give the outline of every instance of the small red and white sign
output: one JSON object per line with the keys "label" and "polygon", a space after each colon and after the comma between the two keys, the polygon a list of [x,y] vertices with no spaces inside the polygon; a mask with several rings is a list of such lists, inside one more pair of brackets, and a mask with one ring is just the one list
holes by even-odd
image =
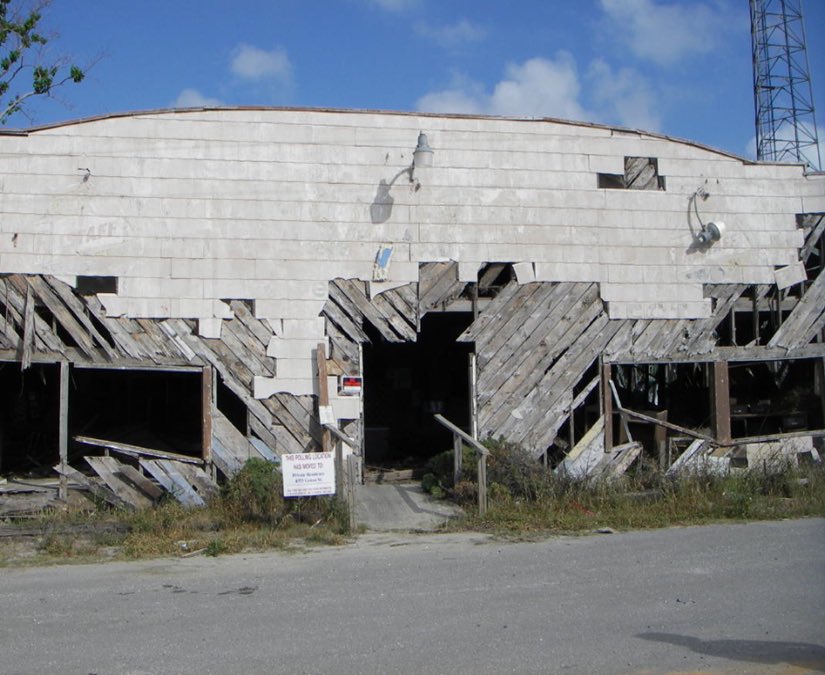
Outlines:
{"label": "small red and white sign", "polygon": [[339,383],[339,395],[343,395],[354,396],[362,394],[362,378],[359,376],[345,376],[340,376]]}

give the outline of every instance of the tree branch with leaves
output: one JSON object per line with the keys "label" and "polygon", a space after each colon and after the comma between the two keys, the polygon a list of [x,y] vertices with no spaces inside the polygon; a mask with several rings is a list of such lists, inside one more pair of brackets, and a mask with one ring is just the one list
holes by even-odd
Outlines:
{"label": "tree branch with leaves", "polygon": [[37,30],[43,12],[49,2],[41,2],[33,6],[24,7],[18,0],[0,0],[0,124],[5,124],[10,117],[19,112],[26,114],[26,108],[30,99],[41,96],[50,97],[56,89],[68,83],[80,83],[85,75],[81,68],[62,59],[50,62],[45,59],[45,46],[49,39]]}

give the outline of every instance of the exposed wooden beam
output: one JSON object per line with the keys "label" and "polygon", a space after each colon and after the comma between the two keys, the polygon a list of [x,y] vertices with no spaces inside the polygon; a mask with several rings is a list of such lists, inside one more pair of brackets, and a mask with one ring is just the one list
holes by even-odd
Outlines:
{"label": "exposed wooden beam", "polygon": [[729,381],[728,364],[724,361],[716,361],[711,366],[711,409],[713,428],[713,434],[719,443],[724,444],[729,442],[731,438],[731,427]]}

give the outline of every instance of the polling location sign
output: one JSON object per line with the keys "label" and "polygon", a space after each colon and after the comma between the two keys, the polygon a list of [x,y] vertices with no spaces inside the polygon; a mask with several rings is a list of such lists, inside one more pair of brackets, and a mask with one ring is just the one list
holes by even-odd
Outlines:
{"label": "polling location sign", "polygon": [[284,497],[295,497],[328,495],[335,494],[335,467],[334,452],[318,452],[316,453],[287,454],[281,455],[281,465],[283,481]]}

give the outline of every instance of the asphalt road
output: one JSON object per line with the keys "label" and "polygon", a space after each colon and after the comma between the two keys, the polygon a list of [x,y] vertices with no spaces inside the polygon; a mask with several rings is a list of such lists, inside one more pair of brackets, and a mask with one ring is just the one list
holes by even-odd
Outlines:
{"label": "asphalt road", "polygon": [[546,540],[533,543],[501,543],[476,535],[369,535],[346,547],[314,550],[305,554],[267,554],[44,568],[0,570],[0,673],[656,673],[669,672],[780,673],[825,672],[825,519],[686,528]]}

